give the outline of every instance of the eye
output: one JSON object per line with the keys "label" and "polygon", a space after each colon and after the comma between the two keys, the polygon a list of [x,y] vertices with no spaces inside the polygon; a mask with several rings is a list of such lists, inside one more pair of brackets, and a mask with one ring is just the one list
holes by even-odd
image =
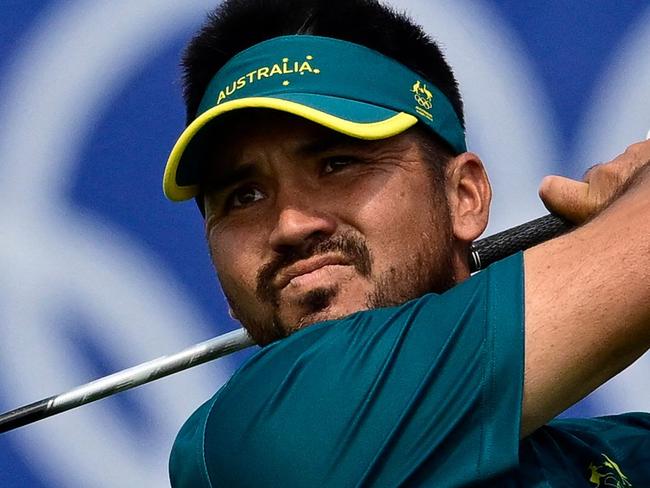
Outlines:
{"label": "eye", "polygon": [[246,186],[234,190],[227,199],[225,207],[228,209],[244,207],[265,198],[264,193],[258,188],[251,186]]}
{"label": "eye", "polygon": [[337,172],[344,169],[357,162],[355,158],[347,156],[339,156],[335,157],[328,158],[324,161],[323,170],[322,169],[323,174],[329,174]]}

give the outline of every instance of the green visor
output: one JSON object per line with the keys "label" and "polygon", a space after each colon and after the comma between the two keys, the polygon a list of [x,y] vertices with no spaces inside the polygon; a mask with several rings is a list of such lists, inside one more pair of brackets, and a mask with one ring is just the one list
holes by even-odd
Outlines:
{"label": "green visor", "polygon": [[200,104],[197,117],[183,132],[173,148],[166,166],[163,183],[164,194],[171,200],[179,201],[192,198],[199,193],[199,166],[210,146],[212,132],[205,129],[222,114],[243,108],[266,108],[290,113],[351,137],[370,140],[383,139],[399,134],[420,121],[447,142],[457,154],[466,151],[464,130],[450,102],[436,87],[397,61],[365,47],[336,39],[306,35],[279,37],[263,42],[237,54],[212,79]]}

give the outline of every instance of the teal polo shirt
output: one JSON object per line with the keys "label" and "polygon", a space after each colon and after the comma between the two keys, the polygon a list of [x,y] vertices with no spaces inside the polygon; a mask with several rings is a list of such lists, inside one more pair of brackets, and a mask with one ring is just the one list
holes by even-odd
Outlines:
{"label": "teal polo shirt", "polygon": [[229,487],[422,487],[631,488],[650,487],[650,414],[638,413],[593,419],[555,420],[519,443],[523,371],[523,262],[521,253],[500,262],[441,295],[430,294],[397,307],[360,312],[341,320],[315,324],[261,350],[212,398],[191,415],[176,439],[170,461],[170,479],[174,488]]}
{"label": "teal polo shirt", "polygon": [[641,488],[650,487],[650,414],[637,412],[589,419],[564,419],[552,421],[521,442],[519,454],[520,461],[516,469],[509,473],[504,482],[493,486],[510,486],[540,488],[570,487],[609,488]]}
{"label": "teal polo shirt", "polygon": [[522,257],[521,253],[494,265],[441,295],[430,294],[396,307],[359,312],[344,319],[315,324],[266,347],[244,365],[214,397],[198,409],[183,426],[175,442],[170,461],[170,476],[173,487],[243,487],[456,486],[486,481],[508,472],[517,465],[523,374],[523,290]]}

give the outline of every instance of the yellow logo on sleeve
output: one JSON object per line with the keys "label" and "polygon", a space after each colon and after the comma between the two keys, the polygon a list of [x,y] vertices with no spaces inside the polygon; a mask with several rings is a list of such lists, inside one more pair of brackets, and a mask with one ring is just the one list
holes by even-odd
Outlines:
{"label": "yellow logo on sleeve", "polygon": [[590,463],[589,468],[591,476],[590,475],[589,481],[596,487],[611,488],[627,488],[632,487],[632,485],[628,478],[621,470],[617,463],[612,460],[606,455],[602,454],[604,461],[599,465],[595,465],[594,463]]}
{"label": "yellow logo on sleeve", "polygon": [[[229,85],[223,88],[219,93],[217,100],[218,105],[239,90],[249,85],[266,78],[272,78],[278,75],[303,75],[308,74],[317,75],[321,72],[319,68],[313,66],[314,57],[308,54],[303,61],[291,60],[287,57],[283,58],[281,62],[266,66],[261,66],[240,77]],[[286,78],[282,83],[283,86],[288,86],[291,82]]]}

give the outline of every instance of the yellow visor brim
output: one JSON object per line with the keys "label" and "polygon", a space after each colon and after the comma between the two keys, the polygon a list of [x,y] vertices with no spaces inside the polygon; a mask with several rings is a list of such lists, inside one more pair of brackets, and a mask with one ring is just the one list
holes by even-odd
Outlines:
{"label": "yellow visor brim", "polygon": [[388,138],[399,134],[416,124],[418,120],[415,116],[402,112],[393,112],[386,119],[370,122],[358,122],[347,120],[303,104],[279,98],[267,97],[250,97],[223,103],[208,110],[202,114],[189,125],[181,135],[174,146],[168,159],[163,178],[163,190],[167,198],[174,201],[183,201],[195,197],[199,191],[199,184],[194,184],[183,186],[178,184],[177,176],[181,165],[187,164],[184,156],[189,145],[199,132],[210,122],[222,114],[236,110],[248,108],[264,108],[286,112],[308,120],[335,131],[358,139],[375,140]]}

